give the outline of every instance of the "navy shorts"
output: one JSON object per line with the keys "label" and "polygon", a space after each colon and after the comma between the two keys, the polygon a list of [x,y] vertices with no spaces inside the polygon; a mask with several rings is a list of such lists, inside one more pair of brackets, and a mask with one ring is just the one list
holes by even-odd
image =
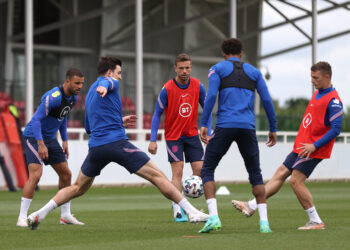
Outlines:
{"label": "navy shorts", "polygon": [[206,148],[203,167],[202,168],[201,176],[204,184],[209,181],[214,181],[214,172],[221,159],[227,152],[231,145],[233,141],[235,141],[244,160],[246,169],[249,175],[249,179],[250,183],[254,186],[258,185],[263,184],[263,181],[261,173],[259,157],[259,149],[257,140],[255,130],[236,128],[220,128],[216,127],[214,132]]}
{"label": "navy shorts", "polygon": [[29,137],[24,137],[25,143],[25,148],[26,162],[28,166],[31,163],[50,165],[61,163],[66,161],[66,157],[64,153],[62,148],[58,142],[56,138],[47,140],[44,139],[44,142],[48,150],[48,159],[44,160],[41,159],[38,152],[38,146],[37,141],[35,138]]}
{"label": "navy shorts", "polygon": [[294,169],[298,169],[300,171],[305,174],[306,177],[309,177],[315,168],[322,160],[323,159],[310,158],[306,161],[306,157],[298,157],[298,154],[294,152],[291,152],[286,158],[284,162],[283,163],[284,166],[288,168],[288,170],[292,172]]}
{"label": "navy shorts", "polygon": [[94,177],[100,175],[101,170],[108,164],[111,162],[114,162],[122,166],[127,169],[131,173],[135,173],[151,159],[145,153],[136,147],[127,140],[120,140],[118,141],[95,147],[89,149],[89,152],[81,168],[81,170],[86,176],[90,177]]}
{"label": "navy shorts", "polygon": [[184,153],[186,162],[204,161],[204,151],[201,142],[198,135],[191,137],[187,137],[182,136],[178,140],[174,141],[166,141],[167,147],[168,157],[168,161],[170,162],[174,162],[183,161],[184,159]]}

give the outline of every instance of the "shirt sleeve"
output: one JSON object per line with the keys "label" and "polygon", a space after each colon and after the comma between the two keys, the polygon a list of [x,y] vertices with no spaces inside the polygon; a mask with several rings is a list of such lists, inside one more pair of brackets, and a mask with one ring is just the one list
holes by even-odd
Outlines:
{"label": "shirt sleeve", "polygon": [[36,140],[42,140],[41,120],[48,116],[50,112],[53,108],[59,107],[61,103],[61,95],[55,96],[57,95],[49,94],[42,98],[41,102],[38,107],[31,120],[33,133]]}
{"label": "shirt sleeve", "polygon": [[209,71],[208,77],[209,79],[209,85],[207,95],[205,99],[204,105],[203,112],[200,124],[201,127],[207,127],[213,108],[214,107],[217,95],[220,85],[220,78],[217,72],[216,71],[216,66],[213,66]]}
{"label": "shirt sleeve", "polygon": [[62,141],[66,141],[68,140],[67,131],[67,115],[62,122],[59,129],[62,140]]}
{"label": "shirt sleeve", "polygon": [[153,116],[151,126],[151,134],[150,141],[155,142],[156,140],[161,116],[164,111],[165,107],[167,107],[167,93],[165,88],[163,88],[160,93],[158,97],[158,98]]}
{"label": "shirt sleeve", "polygon": [[269,122],[270,133],[271,132],[276,132],[277,130],[277,125],[276,120],[275,113],[272,100],[269,93],[265,80],[263,78],[261,73],[259,71],[259,74],[257,80],[256,88],[262,101],[263,106],[268,118]]}
{"label": "shirt sleeve", "polygon": [[99,82],[98,86],[100,86],[104,87],[109,91],[113,89],[115,84],[116,84],[114,79],[110,77],[105,77],[104,79]]}
{"label": "shirt sleeve", "polygon": [[88,117],[86,113],[85,112],[85,117],[84,126],[87,133],[88,134],[90,134],[91,133],[90,128]]}
{"label": "shirt sleeve", "polygon": [[[201,83],[200,82],[200,87],[199,102],[202,107],[203,109],[204,107],[204,105],[206,97],[206,90],[203,84]],[[206,126],[208,129],[208,133],[209,137],[211,135],[212,121],[212,115],[211,113],[208,121],[208,122]]]}
{"label": "shirt sleeve", "polygon": [[315,148],[317,149],[327,144],[339,135],[341,131],[341,128],[343,116],[343,109],[342,104],[339,100],[335,99],[333,99],[328,105],[326,113],[326,118],[330,117],[328,121],[324,121],[326,126],[328,122],[330,126],[330,130],[321,138],[315,142],[314,143]]}

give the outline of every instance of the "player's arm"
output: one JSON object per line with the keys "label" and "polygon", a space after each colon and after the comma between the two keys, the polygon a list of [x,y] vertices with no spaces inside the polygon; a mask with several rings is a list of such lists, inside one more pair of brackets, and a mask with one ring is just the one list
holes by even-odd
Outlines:
{"label": "player's arm", "polygon": [[213,66],[209,71],[208,77],[209,79],[209,85],[207,95],[205,99],[202,116],[200,124],[200,135],[201,139],[204,143],[208,143],[209,140],[208,135],[208,130],[207,128],[208,124],[213,108],[215,104],[216,98],[220,85],[221,81],[220,77],[216,71],[216,66]]}
{"label": "player's arm", "polygon": [[114,88],[114,83],[112,78],[108,77],[107,76],[104,80],[100,81],[98,86],[96,90],[97,93],[103,98],[108,92]]}
{"label": "player's arm", "polygon": [[151,134],[150,143],[148,149],[148,151],[152,154],[156,154],[157,150],[157,143],[156,143],[159,125],[161,116],[168,104],[167,101],[167,93],[165,88],[163,88],[160,93],[157,100],[151,124]]}
{"label": "player's arm", "polygon": [[43,97],[40,104],[32,118],[32,128],[34,136],[37,141],[38,145],[38,152],[41,159],[47,159],[48,157],[48,151],[42,137],[41,120],[45,118],[49,114],[52,109],[57,107],[60,105],[61,101],[61,95],[54,95],[54,92],[53,94],[49,94]]}
{"label": "player's arm", "polygon": [[269,122],[269,129],[268,140],[265,144],[269,147],[271,147],[275,145],[277,141],[277,133],[276,135],[277,127],[275,113],[272,100],[269,93],[265,80],[264,80],[260,71],[257,71],[257,75],[256,86],[258,93],[262,101],[263,106],[268,118]]}
{"label": "player's arm", "polygon": [[91,135],[89,134],[91,133],[90,126],[87,114],[85,112],[84,126],[87,133],[87,134]]}
{"label": "player's arm", "polygon": [[[201,82],[200,87],[199,102],[202,108],[204,107],[205,100],[206,96],[206,90],[203,84]],[[210,137],[211,135],[212,119],[212,115],[211,113],[208,121],[208,122],[206,126],[208,128],[208,132],[207,132]]]}
{"label": "player's arm", "polygon": [[335,99],[333,99],[328,105],[326,113],[328,113],[329,121],[325,124],[330,126],[330,130],[321,138],[312,144],[315,146],[316,150],[317,149],[327,144],[339,135],[341,131],[341,128],[343,116],[343,108],[342,104],[339,100]]}
{"label": "player's arm", "polygon": [[34,136],[37,141],[38,147],[38,152],[41,159],[47,159],[48,157],[48,150],[44,142],[42,137],[41,126],[41,120],[45,118],[46,116],[45,108],[45,104],[41,103],[34,114],[31,121],[32,125],[32,129]]}
{"label": "player's arm", "polygon": [[67,115],[62,122],[59,129],[62,140],[62,146],[63,152],[65,153],[67,160],[69,157],[68,143],[67,126]]}

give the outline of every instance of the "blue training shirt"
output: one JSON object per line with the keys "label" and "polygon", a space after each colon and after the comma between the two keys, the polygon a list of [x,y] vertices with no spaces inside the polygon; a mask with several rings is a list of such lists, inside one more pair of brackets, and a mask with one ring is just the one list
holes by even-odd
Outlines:
{"label": "blue training shirt", "polygon": [[[343,106],[341,102],[337,101],[333,98],[328,105],[325,116],[324,123],[325,126],[330,126],[330,130],[321,138],[315,142],[313,143],[316,148],[320,148],[328,143],[340,134],[343,116]],[[320,99],[322,97],[330,92],[334,90],[333,86],[325,89],[319,89],[319,90],[316,96],[316,100]]]}
{"label": "blue training shirt", "polygon": [[[59,87],[55,87],[44,94],[41,98],[41,102],[38,107],[31,120],[26,126],[23,135],[27,137],[32,137],[37,140],[48,139],[52,139],[56,138],[57,131],[59,130],[61,135],[62,140],[65,141],[68,139],[67,134],[67,115],[63,120],[59,120],[49,115],[50,111],[54,108],[58,108],[61,104],[62,93],[60,92]],[[66,96],[66,100],[69,101],[74,97],[74,105],[77,100],[77,95],[72,96]]]}
{"label": "blue training shirt", "polygon": [[[150,141],[156,141],[158,129],[159,128],[160,118],[166,107],[168,107],[168,99],[167,95],[166,88],[162,88],[162,89],[158,97],[158,98],[153,116],[151,126],[151,134]],[[203,108],[206,96],[206,91],[204,86],[201,82],[200,84],[199,103]],[[177,82],[175,78],[173,80],[179,88],[184,89],[188,88],[190,83],[190,78],[187,84],[183,85],[182,85]],[[207,124],[206,127],[208,127],[208,133],[210,136],[211,132],[211,127],[212,117],[210,116]]]}
{"label": "blue training shirt", "polygon": [[[216,126],[222,128],[232,128],[255,129],[255,118],[254,107],[255,93],[252,91],[247,89],[234,87],[225,88],[218,92],[222,79],[231,74],[234,69],[234,65],[229,60],[239,61],[239,59],[235,57],[231,57],[219,63],[210,68],[208,77],[209,79],[209,86],[201,121],[201,127],[205,126],[213,109],[216,99],[217,94],[219,93],[218,103],[217,120]],[[270,132],[276,132],[277,128],[275,114],[273,104],[265,80],[264,80],[260,71],[248,63],[243,63],[243,69],[247,76],[256,83],[256,87],[258,94],[259,94],[269,121]]]}
{"label": "blue training shirt", "polygon": [[[85,118],[85,128],[87,133],[90,134],[89,143],[90,148],[129,138],[125,134],[122,117],[122,104],[119,92],[119,81],[118,81],[110,77],[99,76],[90,88],[86,97],[85,105],[86,109]],[[109,92],[102,98],[95,90],[100,86],[105,87]]]}

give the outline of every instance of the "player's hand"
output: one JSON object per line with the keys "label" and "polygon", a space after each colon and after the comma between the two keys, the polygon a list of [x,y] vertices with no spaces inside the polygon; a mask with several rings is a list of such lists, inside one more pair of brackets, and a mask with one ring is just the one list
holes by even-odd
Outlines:
{"label": "player's hand", "polygon": [[64,154],[65,152],[66,158],[67,160],[69,157],[69,156],[68,141],[63,141],[62,146]]}
{"label": "player's hand", "polygon": [[200,139],[201,139],[203,143],[208,144],[210,136],[209,138],[208,134],[208,130],[207,127],[201,127],[200,130]]}
{"label": "player's hand", "polygon": [[137,121],[137,116],[135,115],[131,115],[127,116],[124,116],[123,119],[123,125],[125,128],[129,127],[133,125],[135,125],[136,119]]}
{"label": "player's hand", "polygon": [[39,140],[37,141],[38,143],[38,152],[41,159],[44,160],[48,159],[48,150],[43,140]]}
{"label": "player's hand", "polygon": [[99,86],[96,90],[97,93],[103,98],[107,93],[107,89],[105,87],[101,86]]}
{"label": "player's hand", "polygon": [[297,150],[302,149],[302,150],[299,154],[298,156],[301,157],[306,157],[306,160],[308,160],[311,154],[315,151],[316,151],[316,149],[314,145],[315,144],[303,143],[299,143],[303,146],[296,148]]}
{"label": "player's hand", "polygon": [[155,142],[150,142],[148,149],[149,153],[154,154],[158,153],[157,152],[157,143]]}
{"label": "player's hand", "polygon": [[268,141],[266,143],[267,146],[270,147],[274,146],[276,144],[277,140],[277,136],[276,132],[269,132],[268,137]]}

